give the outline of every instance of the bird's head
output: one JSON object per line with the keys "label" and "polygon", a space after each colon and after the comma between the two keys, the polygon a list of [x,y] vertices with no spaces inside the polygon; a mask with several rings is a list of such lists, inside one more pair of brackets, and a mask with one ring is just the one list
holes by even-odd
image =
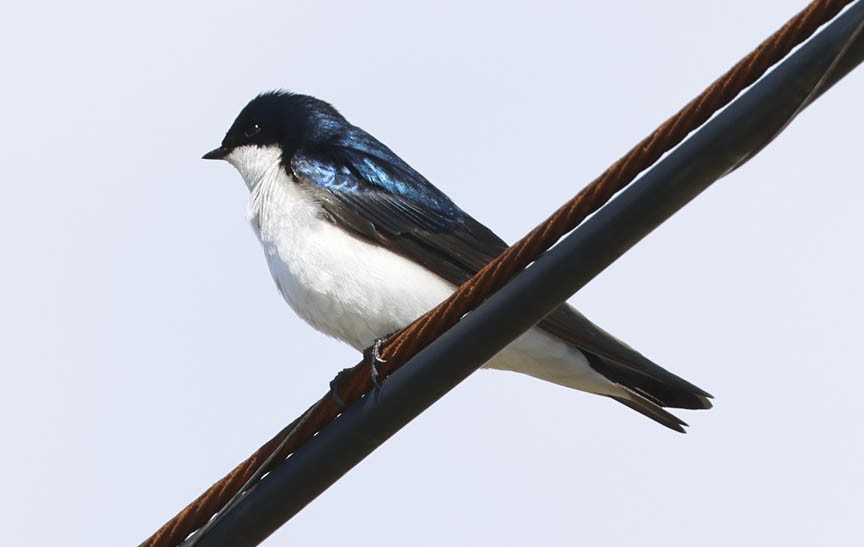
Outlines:
{"label": "bird's head", "polygon": [[239,170],[247,182],[261,175],[261,171],[269,168],[276,162],[281,160],[287,162],[296,150],[326,141],[340,130],[347,122],[331,105],[314,97],[283,91],[273,91],[260,94],[244,107],[227,132],[220,146],[204,155],[203,159],[225,159]]}

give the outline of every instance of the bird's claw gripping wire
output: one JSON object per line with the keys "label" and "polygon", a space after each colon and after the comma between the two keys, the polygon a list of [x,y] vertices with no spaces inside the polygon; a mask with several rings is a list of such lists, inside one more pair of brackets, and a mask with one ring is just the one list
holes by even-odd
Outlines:
{"label": "bird's claw gripping wire", "polygon": [[386,336],[376,339],[372,346],[364,350],[364,359],[370,363],[370,375],[373,385],[377,388],[381,388],[381,380],[377,365],[386,363],[387,361],[381,357],[380,352],[382,344],[391,336]]}
{"label": "bird's claw gripping wire", "polygon": [[[370,366],[370,375],[372,383],[376,388],[380,388],[383,380],[378,369],[378,365],[388,362],[381,357],[381,346],[393,335],[388,335],[375,340],[374,344],[363,351],[364,360],[368,362]],[[329,384],[331,394],[341,409],[347,408],[347,404],[340,393],[340,388],[353,368],[345,368],[337,374]]]}

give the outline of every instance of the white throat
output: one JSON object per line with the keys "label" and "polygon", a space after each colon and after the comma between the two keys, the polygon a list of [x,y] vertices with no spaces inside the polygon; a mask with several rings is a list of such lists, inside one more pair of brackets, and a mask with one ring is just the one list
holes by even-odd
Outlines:
{"label": "white throat", "polygon": [[255,189],[263,179],[273,177],[279,169],[282,156],[281,148],[275,145],[269,146],[244,145],[233,149],[225,159],[238,170],[250,191]]}

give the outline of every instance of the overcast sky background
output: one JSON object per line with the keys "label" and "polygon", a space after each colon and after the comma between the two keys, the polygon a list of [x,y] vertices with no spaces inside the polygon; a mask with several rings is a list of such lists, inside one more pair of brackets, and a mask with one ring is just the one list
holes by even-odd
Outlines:
{"label": "overcast sky background", "polygon": [[[247,190],[231,166],[198,159],[217,144],[241,107],[259,91],[283,87],[320,96],[388,145],[474,215],[512,243],[806,4],[803,0],[704,2],[343,2],[214,2],[14,3],[0,20],[3,198],[0,202],[2,378],[0,388],[5,494],[0,502],[6,544],[136,545],[320,396],[335,372],[358,361],[356,352],[301,323],[279,297],[244,213]],[[609,545],[726,546],[731,544],[840,545],[860,540],[864,492],[864,401],[861,397],[862,221],[861,129],[864,70],[857,70],[811,107],[765,152],[697,199],[571,299],[588,316],[659,363],[716,395],[715,410],[678,413],[692,426],[688,435],[676,434],[611,401],[507,373],[479,372],[395,436],[268,540],[265,545]]]}

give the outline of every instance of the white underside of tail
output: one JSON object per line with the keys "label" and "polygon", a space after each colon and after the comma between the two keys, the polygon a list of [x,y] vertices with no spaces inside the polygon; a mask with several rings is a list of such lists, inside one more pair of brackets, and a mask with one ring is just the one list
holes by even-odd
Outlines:
{"label": "white underside of tail", "polygon": [[[397,331],[442,301],[453,292],[454,286],[423,267],[403,257],[355,237],[322,218],[319,205],[280,165],[281,151],[276,147],[247,147],[236,148],[227,158],[240,172],[250,189],[248,216],[264,250],[272,276],[285,300],[300,317],[321,332],[346,342],[359,350],[369,347],[379,338]],[[519,337],[485,365],[489,368],[513,371],[572,388],[595,393],[630,398],[630,391],[610,381],[590,367],[586,358],[577,348],[535,327]]]}

